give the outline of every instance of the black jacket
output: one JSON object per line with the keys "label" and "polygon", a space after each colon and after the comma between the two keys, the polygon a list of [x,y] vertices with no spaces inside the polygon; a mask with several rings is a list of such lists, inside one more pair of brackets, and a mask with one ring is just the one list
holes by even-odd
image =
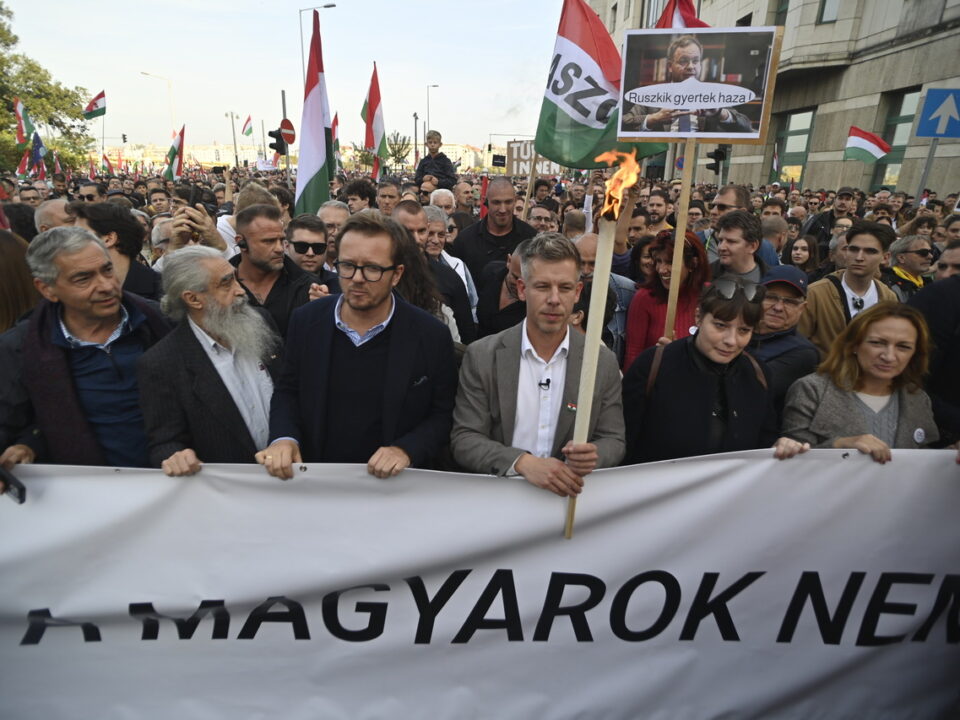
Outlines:
{"label": "black jacket", "polygon": [[929,328],[932,347],[925,389],[931,399],[943,446],[960,440],[960,339],[960,274],[933,283],[917,293],[906,302],[923,313]]}
{"label": "black jacket", "polygon": [[423,178],[427,175],[431,175],[437,178],[439,188],[452,189],[457,181],[457,175],[452,163],[444,153],[440,152],[435,158],[428,154],[421,160],[416,170],[415,177],[415,181],[418,186],[423,182]]}
{"label": "black jacket", "polygon": [[798,333],[795,327],[787,330],[762,335],[754,333],[749,350],[754,357],[764,364],[770,375],[770,390],[777,416],[781,417],[787,391],[796,380],[815,371],[820,359],[818,350],[810,341]]}
{"label": "black jacket", "polygon": [[484,218],[462,230],[450,249],[450,253],[464,261],[473,278],[480,278],[485,266],[492,261],[505,261],[508,255],[512,253],[519,243],[536,235],[536,230],[525,222],[514,217],[511,232],[503,236],[492,235],[488,229],[488,219]]}
{"label": "black jacket", "polygon": [[[751,361],[742,354],[726,366],[719,366],[706,359],[694,346],[695,335],[671,343],[665,348],[656,380],[648,398],[646,386],[656,348],[650,348],[642,353],[631,366],[623,381],[623,403],[626,428],[627,464],[688,457],[705,454],[771,447],[778,437],[778,428],[770,393],[761,386]],[[716,421],[711,417],[718,404],[725,408],[722,435],[713,447],[710,441],[712,426]],[[770,382],[769,373],[764,372],[768,386]]]}
{"label": "black jacket", "polygon": [[452,268],[439,262],[428,259],[428,264],[433,274],[439,293],[443,296],[445,303],[452,310],[457,326],[461,344],[467,345],[477,339],[477,332],[465,286],[458,273]]}
{"label": "black jacket", "polygon": [[[173,331],[144,354],[138,362],[138,384],[148,441],[151,466],[157,467],[173,453],[189,448],[193,449],[201,461],[213,463],[253,463],[255,454],[258,450],[234,401],[207,354],[198,341],[187,320],[183,320]],[[274,379],[279,368],[276,354],[266,368]],[[265,310],[259,309],[263,316],[270,317]]]}
{"label": "black jacket", "polygon": [[160,274],[147,266],[139,263],[136,259],[132,259],[127,275],[124,281],[122,289],[126,292],[135,294],[146,299],[159,302],[162,296],[162,278]]}

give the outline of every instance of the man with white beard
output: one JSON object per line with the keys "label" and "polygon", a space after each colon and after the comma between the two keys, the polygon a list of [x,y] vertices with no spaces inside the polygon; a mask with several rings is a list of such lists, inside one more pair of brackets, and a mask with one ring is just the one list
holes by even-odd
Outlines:
{"label": "man with white beard", "polygon": [[232,463],[254,462],[254,454],[268,444],[270,403],[280,339],[267,312],[250,306],[233,266],[216,250],[203,246],[190,246],[168,254],[162,273],[164,293],[162,309],[179,326],[140,359],[138,371],[141,404],[147,432],[150,462],[170,476],[192,475],[200,470],[203,462]]}

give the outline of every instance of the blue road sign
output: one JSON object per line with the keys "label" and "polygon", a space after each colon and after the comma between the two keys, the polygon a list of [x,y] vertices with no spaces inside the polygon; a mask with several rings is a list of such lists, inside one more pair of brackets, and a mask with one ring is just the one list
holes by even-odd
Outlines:
{"label": "blue road sign", "polygon": [[928,89],[917,127],[916,137],[947,138],[960,138],[960,89]]}
{"label": "blue road sign", "polygon": [[678,170],[682,170],[684,166],[684,158],[685,157],[681,156],[676,159],[675,165]]}

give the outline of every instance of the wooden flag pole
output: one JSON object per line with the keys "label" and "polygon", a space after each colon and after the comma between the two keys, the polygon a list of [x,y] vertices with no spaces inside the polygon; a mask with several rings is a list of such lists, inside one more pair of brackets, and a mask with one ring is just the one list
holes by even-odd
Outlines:
{"label": "wooden flag pole", "polygon": [[674,328],[682,274],[684,242],[684,238],[687,227],[688,212],[696,147],[696,138],[688,137],[685,144],[684,163],[681,180],[680,204],[675,231],[675,237],[668,302],[664,332],[664,336],[672,340],[676,337]]}

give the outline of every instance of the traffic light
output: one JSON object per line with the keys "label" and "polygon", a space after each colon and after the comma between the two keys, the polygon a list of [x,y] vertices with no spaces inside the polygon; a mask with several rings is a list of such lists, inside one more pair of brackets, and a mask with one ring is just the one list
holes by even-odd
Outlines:
{"label": "traffic light", "polygon": [[127,143],[127,136],[124,132],[122,135],[122,141],[124,144]]}
{"label": "traffic light", "polygon": [[707,154],[707,157],[714,161],[706,165],[707,170],[712,170],[715,174],[720,174],[722,165],[726,157],[726,152],[722,146],[718,146],[717,149]]}
{"label": "traffic light", "polygon": [[276,141],[269,144],[270,148],[280,155],[286,155],[288,152],[288,147],[282,136],[280,128],[279,129],[268,132],[268,135]]}

